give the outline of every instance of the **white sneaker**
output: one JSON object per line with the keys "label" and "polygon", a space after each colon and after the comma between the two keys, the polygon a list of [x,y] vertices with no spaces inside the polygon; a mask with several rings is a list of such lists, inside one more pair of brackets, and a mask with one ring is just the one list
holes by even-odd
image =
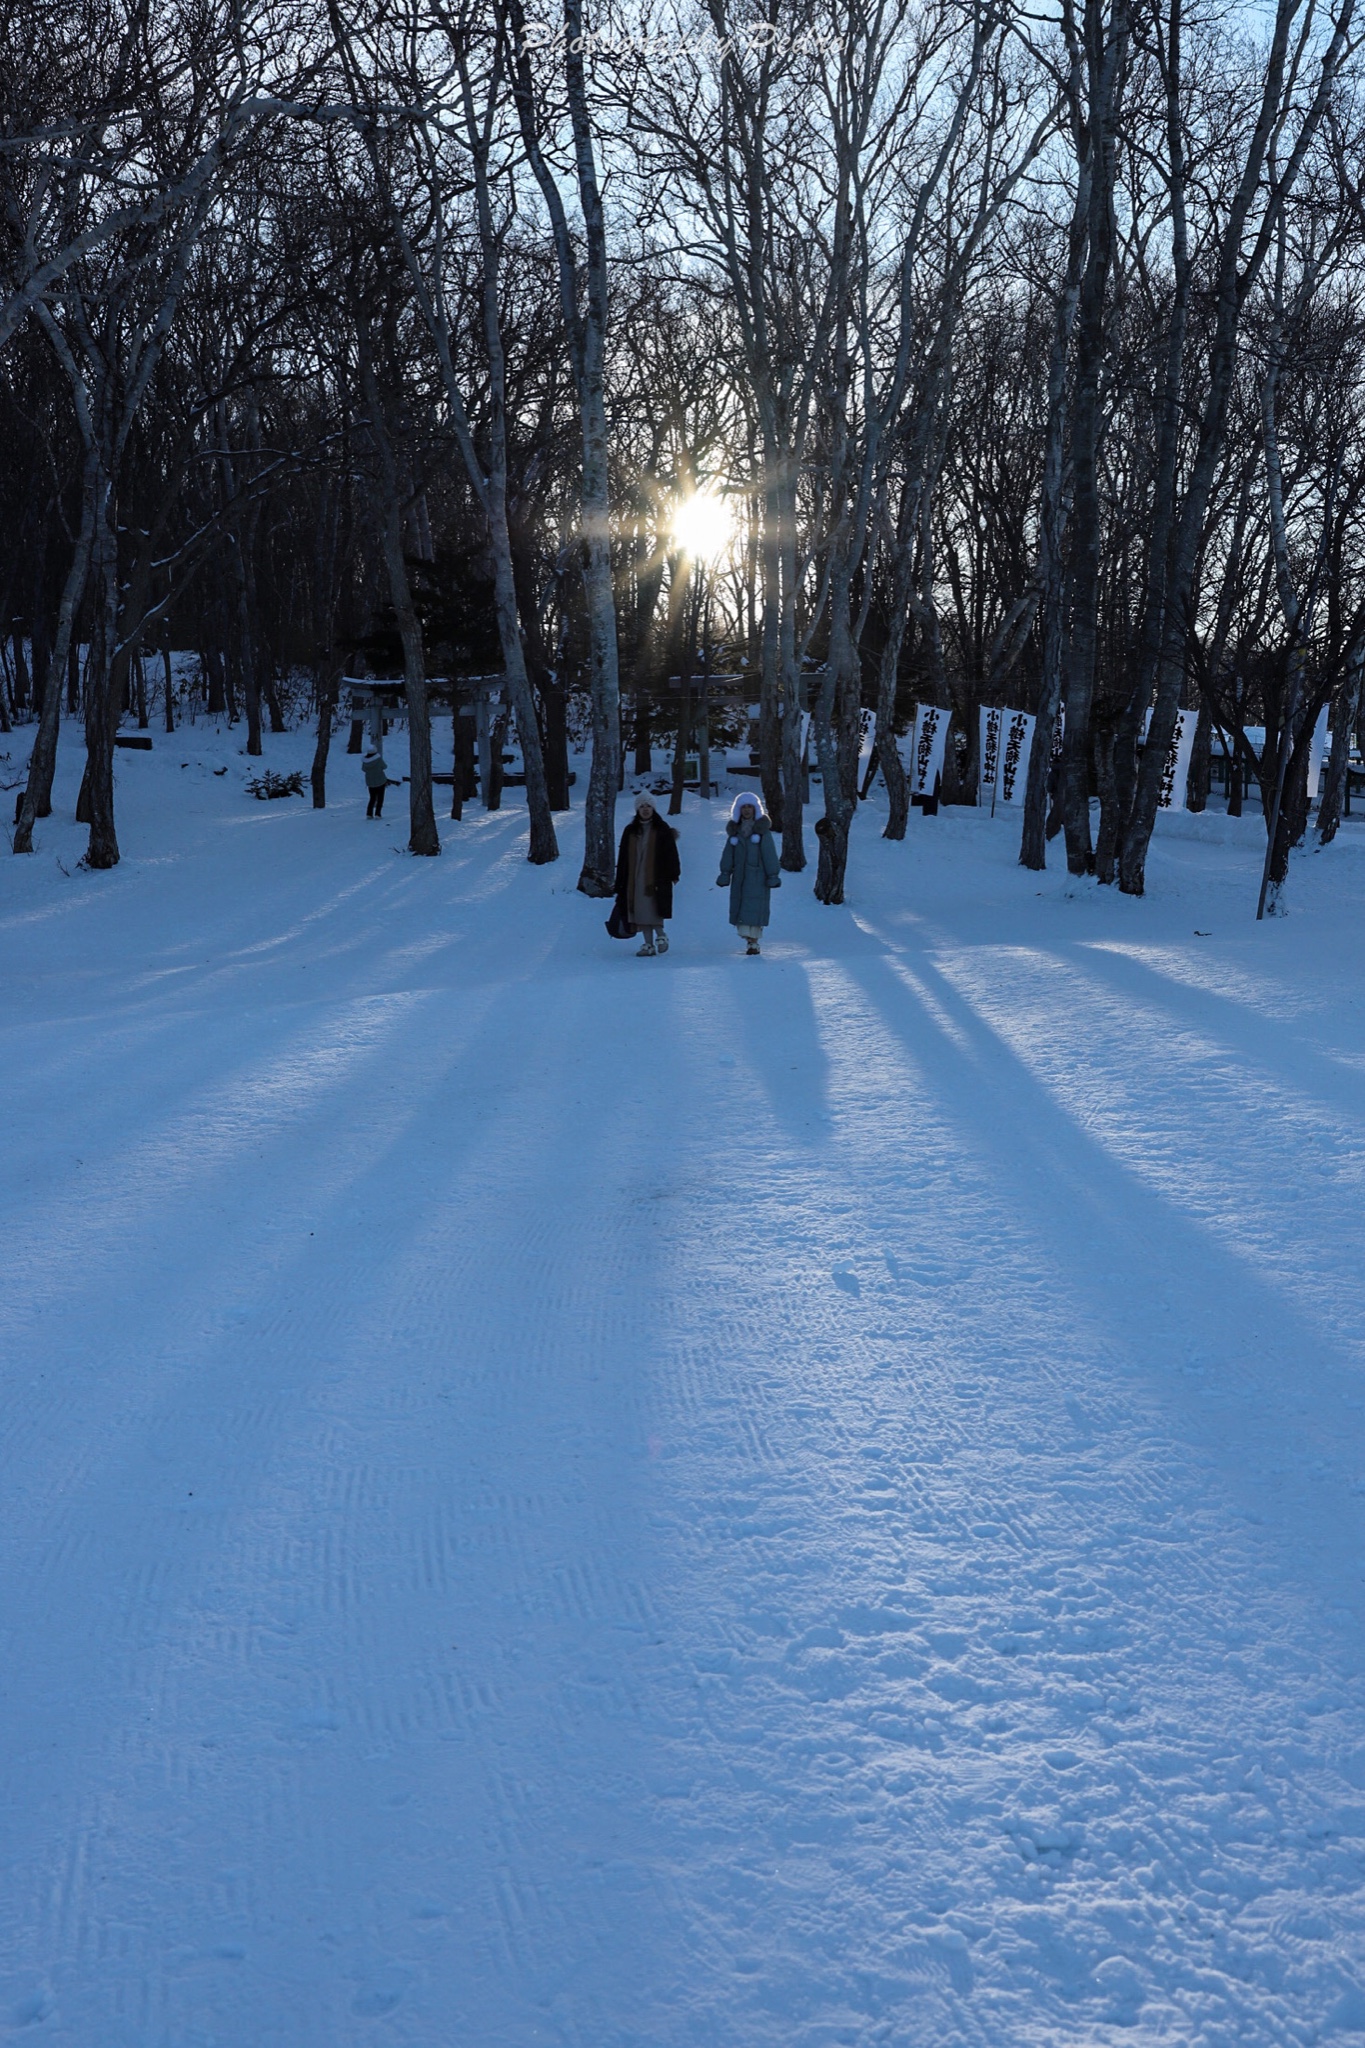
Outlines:
{"label": "white sneaker", "polygon": [[660,954],[666,953],[669,948],[669,941],[665,931],[659,929],[656,938],[656,951]]}
{"label": "white sneaker", "polygon": [[656,947],[651,937],[638,949],[636,957],[653,957],[656,952]]}

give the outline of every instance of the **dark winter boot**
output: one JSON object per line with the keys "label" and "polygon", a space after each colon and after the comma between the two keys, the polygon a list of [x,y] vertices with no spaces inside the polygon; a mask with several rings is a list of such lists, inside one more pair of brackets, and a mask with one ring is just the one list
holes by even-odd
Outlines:
{"label": "dark winter boot", "polygon": [[747,943],[746,957],[755,957],[760,955],[760,947],[759,942],[755,939],[749,939]]}

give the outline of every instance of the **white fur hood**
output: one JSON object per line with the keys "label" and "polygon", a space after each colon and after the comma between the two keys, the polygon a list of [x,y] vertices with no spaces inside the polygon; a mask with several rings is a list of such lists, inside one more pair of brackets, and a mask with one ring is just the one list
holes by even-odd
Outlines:
{"label": "white fur hood", "polygon": [[746,805],[752,807],[756,814],[756,829],[772,829],[761,798],[751,792],[742,792],[733,802],[730,814],[730,824],[734,827],[738,827],[742,810]]}

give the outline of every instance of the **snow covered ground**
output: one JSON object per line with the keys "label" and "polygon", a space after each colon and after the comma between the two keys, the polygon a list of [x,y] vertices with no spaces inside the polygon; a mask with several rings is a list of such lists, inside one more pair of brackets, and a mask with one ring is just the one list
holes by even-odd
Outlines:
{"label": "snow covered ground", "polygon": [[[522,803],[450,826],[439,862],[405,857],[404,791],[368,824],[357,762],[333,751],[331,809],[246,799],[240,737],[199,728],[118,760],[122,867],[80,874],[73,734],[34,859],[0,858],[0,1359],[0,2032],[71,2048],[627,2048],[1346,2042],[1365,2030],[1365,1318],[1360,1231],[1365,1155],[1365,823],[1295,866],[1285,922],[1254,925],[1260,820],[1163,820],[1142,902],[1018,870],[1015,826],[971,814],[916,819],[900,848],[858,822],[846,909],[827,911],[789,879],[763,961],[739,958],[714,879],[722,809],[688,801],[672,954],[639,962],[576,891],[579,812],[556,868],[526,866]],[[269,740],[269,766],[305,765],[308,740]]]}

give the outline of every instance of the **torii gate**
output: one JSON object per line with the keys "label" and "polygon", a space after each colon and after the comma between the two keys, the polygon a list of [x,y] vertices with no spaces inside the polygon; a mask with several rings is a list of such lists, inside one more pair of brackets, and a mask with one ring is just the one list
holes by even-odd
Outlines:
{"label": "torii gate", "polygon": [[[429,710],[447,710],[452,719],[472,715],[476,722],[479,769],[485,801],[490,793],[492,707],[499,703],[506,678],[502,673],[454,678],[432,678],[426,684]],[[371,740],[379,746],[387,722],[407,722],[408,710],[405,685],[401,679],[343,678],[343,685],[349,689],[352,727],[348,752],[360,752],[362,729],[368,724]],[[433,772],[434,783],[453,783],[453,770],[449,773]]]}

